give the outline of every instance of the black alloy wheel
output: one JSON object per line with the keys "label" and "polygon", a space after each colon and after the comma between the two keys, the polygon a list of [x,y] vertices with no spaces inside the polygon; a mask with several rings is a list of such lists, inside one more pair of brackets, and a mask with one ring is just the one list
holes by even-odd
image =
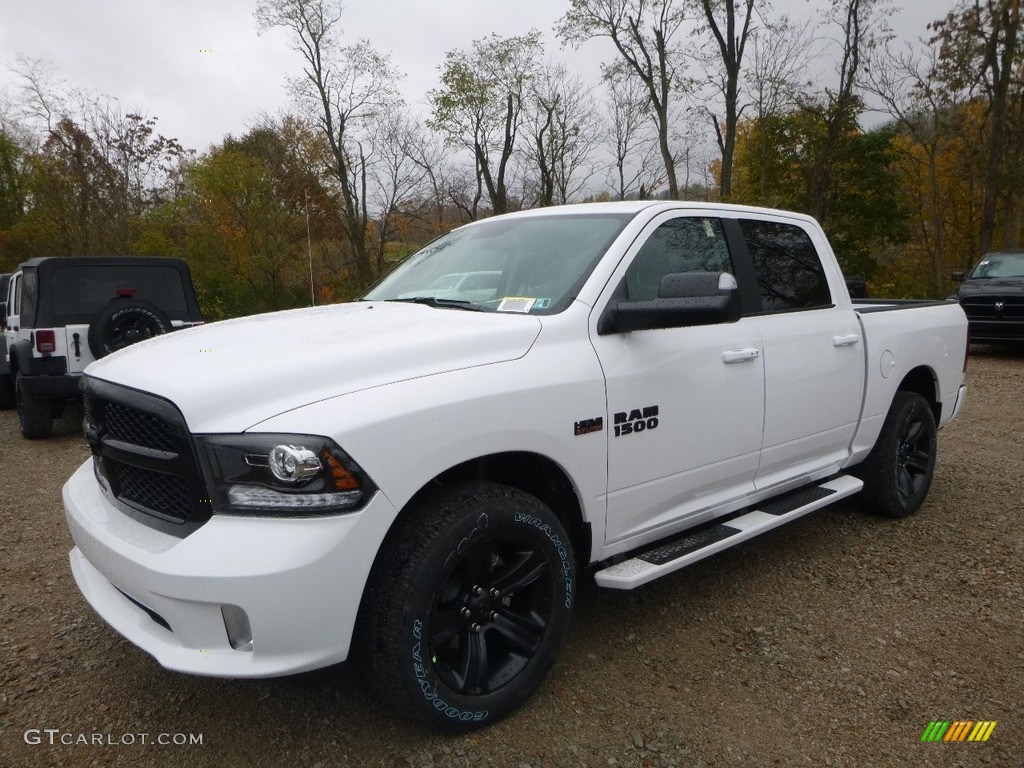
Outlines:
{"label": "black alloy wheel", "polygon": [[937,454],[937,441],[935,416],[927,400],[915,392],[901,391],[896,393],[875,445],[868,457],[854,472],[865,482],[860,498],[868,511],[891,517],[905,517],[915,512],[923,503],[928,493],[934,473]]}
{"label": "black alloy wheel", "polygon": [[528,540],[506,535],[492,537],[474,545],[455,562],[437,590],[427,624],[427,638],[435,671],[448,688],[462,695],[479,695],[494,692],[517,676],[534,657],[545,635],[553,614],[552,588],[554,577],[552,563]]}
{"label": "black alloy wheel", "polygon": [[538,499],[517,489],[483,480],[441,486],[413,502],[390,531],[370,573],[358,619],[355,651],[374,691],[394,711],[439,729],[465,732],[494,722],[520,706],[536,691],[554,662],[568,627],[575,595],[575,566],[569,537],[558,517]]}
{"label": "black alloy wheel", "polygon": [[935,461],[935,443],[923,416],[917,415],[905,422],[897,455],[897,487],[903,499],[910,499],[917,495],[930,480]]}

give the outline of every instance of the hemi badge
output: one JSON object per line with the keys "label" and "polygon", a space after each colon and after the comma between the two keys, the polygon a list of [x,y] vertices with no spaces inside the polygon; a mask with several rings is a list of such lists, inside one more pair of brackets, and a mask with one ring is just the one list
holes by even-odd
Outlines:
{"label": "hemi badge", "polygon": [[577,436],[603,430],[603,417],[596,417],[598,418],[587,419],[575,422],[574,429],[574,435]]}

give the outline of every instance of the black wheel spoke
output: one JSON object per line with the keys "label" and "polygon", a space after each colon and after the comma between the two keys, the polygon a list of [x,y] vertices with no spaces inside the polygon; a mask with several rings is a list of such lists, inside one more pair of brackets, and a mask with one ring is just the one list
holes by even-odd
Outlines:
{"label": "black wheel spoke", "polygon": [[904,498],[911,498],[914,494],[914,481],[909,471],[904,466],[899,473],[898,484],[899,489]]}
{"label": "black wheel spoke", "polygon": [[924,431],[924,426],[923,422],[919,420],[915,420],[908,425],[904,442],[906,445],[911,446],[916,445],[923,435]]}
{"label": "black wheel spoke", "polygon": [[513,593],[533,583],[544,575],[548,568],[547,561],[539,554],[533,550],[520,554],[520,558],[494,580],[493,586],[503,594]]}
{"label": "black wheel spoke", "polygon": [[506,609],[499,611],[493,623],[494,630],[507,640],[513,648],[526,655],[532,655],[537,649],[546,627],[546,620],[533,611],[529,614],[518,614]]}
{"label": "black wheel spoke", "polygon": [[931,455],[922,450],[910,453],[907,457],[906,462],[907,469],[918,474],[923,474],[927,472],[931,463]]}
{"label": "black wheel spoke", "polygon": [[488,659],[487,646],[482,635],[477,633],[468,633],[468,638],[464,644],[461,660],[461,668],[456,676],[461,679],[462,693],[483,692],[486,688],[488,677]]}
{"label": "black wheel spoke", "polygon": [[447,644],[462,628],[465,622],[464,618],[460,614],[458,608],[455,607],[433,614],[430,623],[430,641],[433,647],[439,647]]}

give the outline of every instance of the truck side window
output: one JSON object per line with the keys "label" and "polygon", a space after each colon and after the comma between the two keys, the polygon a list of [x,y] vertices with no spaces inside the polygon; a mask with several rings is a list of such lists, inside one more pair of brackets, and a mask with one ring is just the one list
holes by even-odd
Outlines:
{"label": "truck side window", "polygon": [[651,235],[640,249],[626,273],[624,281],[626,299],[632,301],[652,300],[656,298],[662,278],[667,274],[700,271],[733,273],[733,266],[721,223],[718,219],[698,217],[672,219],[660,225]]}
{"label": "truck side window", "polygon": [[740,219],[739,223],[752,261],[759,287],[763,311],[770,312],[807,309],[832,305],[831,296],[820,259],[812,242],[804,230],[797,226],[780,222]]}

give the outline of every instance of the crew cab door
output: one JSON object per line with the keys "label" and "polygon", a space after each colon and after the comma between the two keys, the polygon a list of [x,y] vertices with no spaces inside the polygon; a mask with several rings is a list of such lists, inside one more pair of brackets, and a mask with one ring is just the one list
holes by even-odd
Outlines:
{"label": "crew cab door", "polygon": [[765,422],[760,464],[754,485],[760,490],[810,474],[837,470],[847,456],[859,420],[864,390],[865,348],[862,329],[846,293],[833,258],[827,262],[831,275],[825,269],[819,253],[829,250],[826,241],[816,245],[814,238],[824,239],[819,229],[804,227],[798,220],[786,221],[750,217],[738,220],[743,242],[736,247],[747,250],[759,288],[761,307],[757,322],[763,343],[765,371]]}
{"label": "crew cab door", "polygon": [[733,500],[752,491],[761,443],[764,408],[764,368],[758,319],[745,317],[732,323],[602,334],[598,329],[600,316],[613,302],[653,300],[665,274],[697,271],[735,273],[722,222],[716,217],[670,212],[655,218],[627,253],[595,308],[591,320],[591,339],[605,374],[607,398],[608,482],[606,544],[636,537],[637,543],[707,512],[708,507]]}

